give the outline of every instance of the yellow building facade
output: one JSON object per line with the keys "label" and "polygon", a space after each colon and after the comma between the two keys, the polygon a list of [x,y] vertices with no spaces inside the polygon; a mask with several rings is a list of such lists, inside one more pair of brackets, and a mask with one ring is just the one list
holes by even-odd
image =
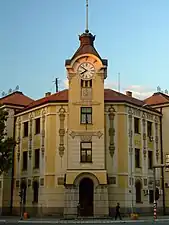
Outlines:
{"label": "yellow building facade", "polygon": [[[169,99],[168,94],[165,94],[161,92],[156,92],[158,93],[155,93],[151,96],[145,100],[145,103],[149,105],[153,108],[157,110],[162,114],[161,125],[161,130],[162,148],[163,153],[162,162],[164,164],[169,165],[169,152],[168,148],[169,144],[168,135],[169,117]],[[163,174],[162,174],[164,181],[163,180],[164,197],[163,201],[164,205],[164,211],[167,215],[169,212],[169,170],[168,168],[164,168],[163,170]]]}
{"label": "yellow building facade", "polygon": [[[14,117],[16,112],[18,112],[33,101],[33,100],[23,94],[22,92],[18,91],[14,91],[14,92],[7,95],[1,98],[0,99],[0,109],[4,110],[8,112],[8,117],[6,123],[6,128],[5,132],[7,137],[11,137],[14,138],[15,125],[15,121]],[[12,201],[13,195],[12,197],[13,183],[13,165],[11,169],[7,174],[1,174],[0,179],[0,215],[8,215],[11,213],[12,209]]]}
{"label": "yellow building facade", "polygon": [[[23,189],[23,194],[25,209],[32,215],[55,215],[69,217],[75,217],[77,214],[77,205],[80,204],[80,212],[81,216],[91,216],[100,217],[113,215],[115,206],[119,201],[122,213],[129,213],[133,210],[139,212],[151,212],[153,208],[153,164],[161,163],[160,123],[161,113],[147,106],[143,102],[132,97],[132,93],[127,91],[126,95],[108,89],[104,89],[104,81],[107,76],[107,68],[108,64],[107,60],[102,59],[94,47],[94,41],[95,37],[91,34],[86,32],[80,36],[80,46],[71,59],[67,60],[65,64],[69,86],[68,90],[64,90],[54,94],[47,93],[45,97],[34,102],[27,107],[21,112],[16,115],[16,121],[15,132],[17,143],[14,160],[14,179],[13,202],[13,214],[19,214],[20,204],[19,190]],[[160,170],[157,170],[157,185],[161,194],[158,205],[160,209],[162,205],[161,176]]]}

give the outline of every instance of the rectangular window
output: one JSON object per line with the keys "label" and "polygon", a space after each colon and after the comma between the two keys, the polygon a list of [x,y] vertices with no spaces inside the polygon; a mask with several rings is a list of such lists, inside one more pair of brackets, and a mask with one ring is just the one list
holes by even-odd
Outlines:
{"label": "rectangular window", "polygon": [[147,122],[147,136],[150,137],[152,136],[152,122],[148,121]]}
{"label": "rectangular window", "polygon": [[137,149],[136,147],[135,152],[135,166],[136,168],[140,168],[140,149]]}
{"label": "rectangular window", "polygon": [[[166,166],[168,166],[169,166],[169,154],[166,154],[165,157],[165,162]],[[168,172],[169,170],[169,168],[168,167],[166,167],[165,171]]]}
{"label": "rectangular window", "polygon": [[23,135],[24,137],[28,137],[28,122],[24,122],[24,126]]}
{"label": "rectangular window", "polygon": [[165,162],[166,166],[169,166],[169,154],[166,154],[165,157]]}
{"label": "rectangular window", "polygon": [[151,169],[153,168],[153,152],[152,151],[148,151],[148,168]]}
{"label": "rectangular window", "polygon": [[22,161],[23,165],[22,163],[22,169],[23,171],[27,170],[28,160],[28,152],[26,151],[23,152],[23,157]]}
{"label": "rectangular window", "polygon": [[81,87],[84,88],[91,88],[92,86],[92,80],[81,80]]}
{"label": "rectangular window", "polygon": [[92,107],[81,107],[81,124],[91,124],[92,122]]}
{"label": "rectangular window", "polygon": [[35,119],[35,134],[40,134],[40,118],[36,118],[38,119]]}
{"label": "rectangular window", "polygon": [[81,162],[86,163],[86,162],[91,163],[92,161],[92,143],[90,142],[81,142],[80,145],[81,160]]}
{"label": "rectangular window", "polygon": [[149,190],[149,203],[153,203],[154,201],[154,191],[153,190]]}
{"label": "rectangular window", "polygon": [[134,129],[135,133],[139,134],[139,128],[140,122],[139,118],[134,118]]}
{"label": "rectangular window", "polygon": [[34,156],[34,167],[35,169],[39,169],[40,165],[40,149],[35,149]]}

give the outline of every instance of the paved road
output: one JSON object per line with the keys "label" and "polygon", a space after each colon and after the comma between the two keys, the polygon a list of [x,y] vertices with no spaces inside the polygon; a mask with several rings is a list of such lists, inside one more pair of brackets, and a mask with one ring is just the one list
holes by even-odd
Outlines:
{"label": "paved road", "polygon": [[[112,224],[116,225],[115,224],[119,225],[118,224],[134,225],[132,224],[139,225],[143,225],[143,222],[141,222],[137,221],[139,222],[136,222],[132,223],[134,222],[119,223],[106,223],[111,225]],[[145,222],[144,225],[150,225],[154,224],[159,225],[166,225],[169,223],[167,222],[154,222],[156,223],[150,222]],[[0,223],[3,225],[18,225],[18,223],[14,223],[8,222],[10,223],[6,222],[8,223]],[[28,225],[32,225],[34,223],[25,223]],[[94,223],[89,223],[87,224],[91,225]],[[46,223],[46,225],[48,225],[51,223]],[[64,224],[60,223],[58,224],[62,225]],[[83,224],[81,223],[76,223],[79,224]],[[74,224],[73,222],[72,225]],[[35,222],[34,224],[36,224]],[[96,222],[95,224],[97,224]],[[98,224],[100,224],[99,222]]]}
{"label": "paved road", "polygon": [[169,220],[160,220],[153,222],[155,221],[147,221],[143,220],[137,221],[117,221],[99,220],[88,220],[82,221],[84,220],[78,221],[79,220],[69,221],[51,221],[43,220],[25,221],[7,220],[6,221],[0,220],[0,225],[7,225],[5,224],[12,225],[29,225],[38,224],[49,225],[58,224],[63,225],[66,223],[72,225],[76,223],[77,224],[90,224],[88,225],[97,224],[114,224],[121,225],[119,224],[132,225],[151,225],[155,224],[158,225],[167,225],[169,224]]}

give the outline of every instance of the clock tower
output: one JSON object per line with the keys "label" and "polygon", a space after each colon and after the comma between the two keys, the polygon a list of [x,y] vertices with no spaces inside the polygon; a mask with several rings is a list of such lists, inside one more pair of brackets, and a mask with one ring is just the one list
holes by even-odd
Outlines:
{"label": "clock tower", "polygon": [[[81,212],[82,216],[87,215],[87,216],[98,215],[102,216],[108,214],[108,201],[107,178],[107,174],[105,162],[105,136],[104,131],[105,127],[104,122],[104,81],[107,76],[107,60],[101,58],[94,46],[95,36],[88,32],[86,32],[79,36],[80,43],[79,47],[71,59],[67,60],[66,61],[67,76],[69,81],[69,86],[68,117],[68,130],[67,153],[67,169],[65,183],[66,187],[65,202],[66,202],[65,209],[65,215],[76,214],[76,207],[79,203],[84,210]],[[102,194],[103,201],[98,201]],[[68,198],[73,200],[69,201],[68,202]]]}
{"label": "clock tower", "polygon": [[65,180],[65,203],[64,212],[65,216],[73,215],[77,215],[77,204],[81,208],[80,212],[81,216],[103,216],[108,215],[108,201],[107,178],[107,174],[105,162],[105,127],[104,120],[105,122],[104,111],[104,81],[107,76],[107,60],[101,58],[94,46],[95,36],[91,34],[87,27],[86,30],[83,34],[79,36],[80,45],[73,57],[65,62],[69,84],[68,97],[68,127],[67,132],[68,136],[67,141],[67,168]]}

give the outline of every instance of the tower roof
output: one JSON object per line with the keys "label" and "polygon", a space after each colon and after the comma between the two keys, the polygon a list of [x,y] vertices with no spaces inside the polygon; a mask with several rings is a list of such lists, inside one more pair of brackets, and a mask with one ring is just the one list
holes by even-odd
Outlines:
{"label": "tower roof", "polygon": [[96,35],[92,35],[89,31],[88,24],[88,11],[89,7],[88,0],[86,0],[86,28],[84,33],[79,36],[80,44],[79,48],[77,50],[74,54],[72,58],[65,61],[65,64],[66,66],[71,64],[71,61],[77,57],[84,54],[90,54],[94,55],[100,59],[102,61],[103,65],[106,65],[106,67],[108,63],[106,59],[102,59],[98,53],[94,46],[95,36]]}
{"label": "tower roof", "polygon": [[72,58],[68,60],[66,60],[65,65],[70,65],[71,61],[75,58],[81,55],[86,54],[92,54],[99,58],[102,61],[103,65],[107,65],[107,61],[106,59],[102,59],[97,51],[94,46],[95,36],[90,33],[86,31],[86,32],[82,34],[79,36],[80,44],[79,48],[77,50],[74,54]]}

